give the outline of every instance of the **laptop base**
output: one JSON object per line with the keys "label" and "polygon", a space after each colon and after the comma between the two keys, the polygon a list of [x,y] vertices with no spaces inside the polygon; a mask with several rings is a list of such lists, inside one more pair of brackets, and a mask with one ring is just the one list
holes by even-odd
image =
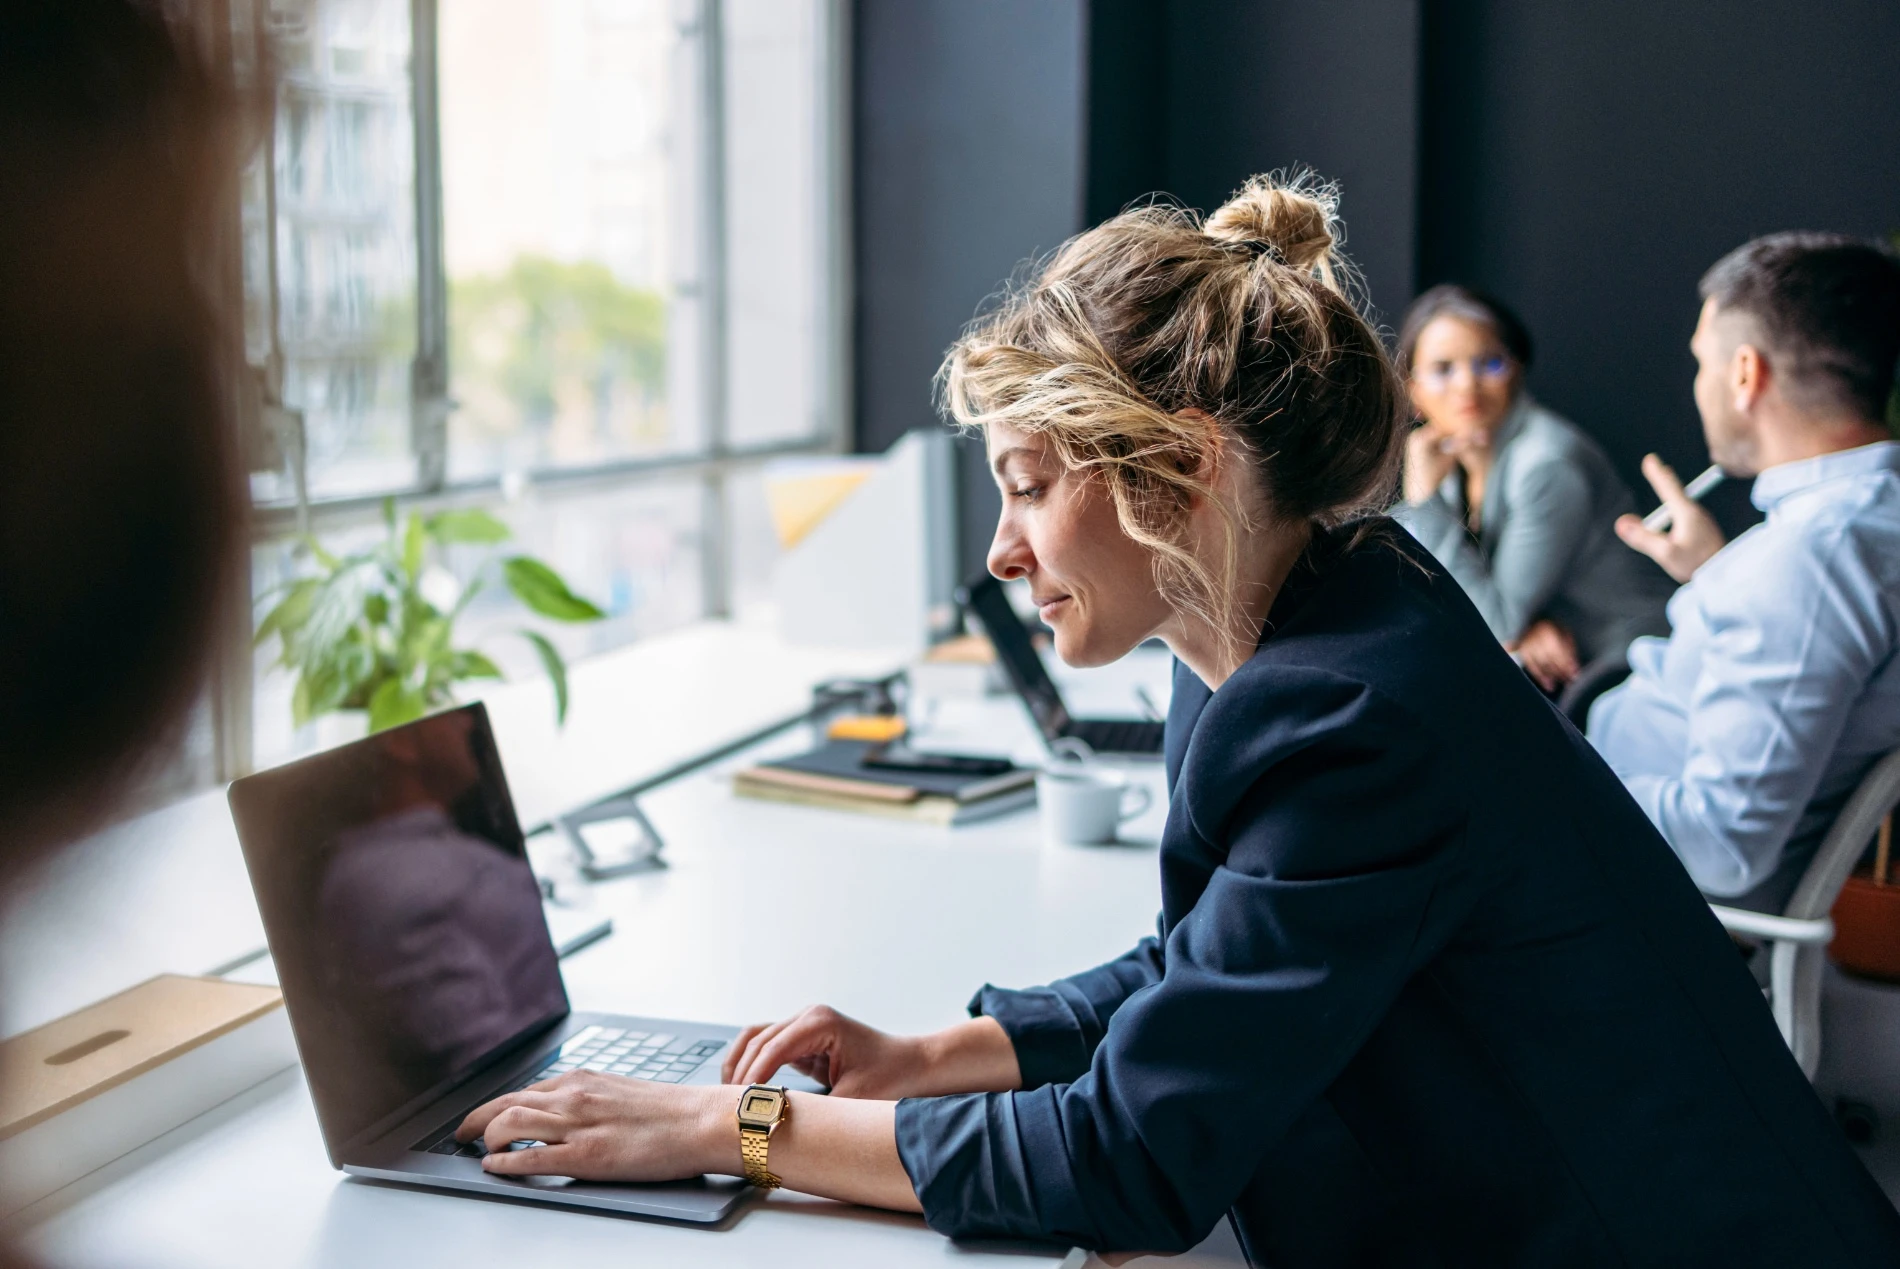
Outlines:
{"label": "laptop base", "polygon": [[[425,1147],[439,1129],[543,1067],[566,1040],[589,1028],[604,1026],[649,1033],[664,1032],[687,1040],[729,1041],[738,1035],[737,1027],[589,1012],[570,1014],[552,1032],[517,1056],[442,1097],[361,1148],[349,1151],[341,1164],[343,1172],[364,1178],[420,1187],[703,1225],[719,1223],[734,1210],[752,1188],[739,1178],[705,1177],[651,1184],[587,1182],[558,1177],[507,1177],[487,1173],[476,1156],[430,1153]],[[682,1083],[693,1085],[717,1084],[721,1071],[723,1045]]]}

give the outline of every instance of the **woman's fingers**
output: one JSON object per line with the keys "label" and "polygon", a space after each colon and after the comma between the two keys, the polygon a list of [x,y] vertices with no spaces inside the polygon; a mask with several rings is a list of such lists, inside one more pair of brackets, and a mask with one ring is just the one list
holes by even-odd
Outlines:
{"label": "woman's fingers", "polygon": [[748,1042],[741,1051],[731,1079],[726,1082],[743,1084],[757,1082],[748,1078],[747,1074],[753,1067],[755,1056],[765,1044],[792,1023],[788,1020],[771,1024],[759,1030]]}
{"label": "woman's fingers", "polygon": [[537,1141],[554,1144],[565,1140],[572,1126],[565,1117],[544,1109],[516,1104],[504,1110],[490,1120],[482,1134],[484,1142],[491,1154],[507,1152],[508,1145],[516,1140]]}
{"label": "woman's fingers", "polygon": [[781,1066],[803,1059],[812,1059],[823,1053],[828,1059],[837,1040],[839,1017],[830,1009],[815,1007],[804,1012],[769,1036],[761,1036],[762,1041],[750,1055],[740,1082],[753,1083],[770,1079]]}
{"label": "woman's fingers", "polygon": [[752,1040],[770,1024],[754,1024],[743,1029],[729,1046],[722,1064],[721,1083],[730,1084],[734,1082],[734,1077],[744,1053]]}
{"label": "woman's fingers", "polygon": [[506,1111],[518,1105],[539,1105],[550,1085],[544,1084],[507,1094],[477,1107],[467,1115],[457,1129],[455,1135],[456,1140],[466,1142],[482,1135],[493,1120]]}
{"label": "woman's fingers", "polygon": [[536,1175],[557,1176],[577,1176],[577,1150],[565,1143],[511,1150],[504,1150],[488,1154],[482,1160],[483,1169],[493,1174],[520,1176]]}

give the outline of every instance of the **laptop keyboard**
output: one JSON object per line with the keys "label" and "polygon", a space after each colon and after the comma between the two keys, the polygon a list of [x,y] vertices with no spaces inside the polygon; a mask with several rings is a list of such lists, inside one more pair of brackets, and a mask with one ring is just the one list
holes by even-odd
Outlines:
{"label": "laptop keyboard", "polygon": [[[552,1058],[534,1073],[491,1095],[492,1099],[575,1070],[588,1070],[663,1083],[681,1083],[728,1044],[722,1039],[683,1040],[670,1034],[590,1025],[566,1040]],[[413,1149],[439,1154],[479,1157],[487,1152],[481,1140],[458,1144],[453,1136],[461,1117],[416,1145]]]}
{"label": "laptop keyboard", "polygon": [[1093,750],[1103,753],[1158,753],[1162,750],[1164,723],[1135,720],[1088,719],[1074,721],[1068,733],[1087,743]]}

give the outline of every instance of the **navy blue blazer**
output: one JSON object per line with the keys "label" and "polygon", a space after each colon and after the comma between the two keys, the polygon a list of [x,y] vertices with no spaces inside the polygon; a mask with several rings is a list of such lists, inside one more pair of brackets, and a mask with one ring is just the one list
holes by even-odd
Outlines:
{"label": "navy blue blazer", "polygon": [[1228,1213],[1252,1263],[1282,1267],[1362,1265],[1892,1266],[1900,1263],[1900,1223],[1787,1052],[1752,978],[1673,854],[1606,766],[1505,655],[1459,587],[1400,529],[1353,551],[1337,535],[1321,536],[1278,597],[1259,651],[1214,694],[1179,669],[1167,730],[1171,806],[1161,846],[1160,933],[1114,962],[1042,988],[980,991],[971,1011],[995,1017],[1013,1039],[1023,1091],[904,1100],[897,1108],[897,1145],[931,1227],[950,1235],[1054,1239],[1100,1250],[1174,1251],[1195,1245]]}

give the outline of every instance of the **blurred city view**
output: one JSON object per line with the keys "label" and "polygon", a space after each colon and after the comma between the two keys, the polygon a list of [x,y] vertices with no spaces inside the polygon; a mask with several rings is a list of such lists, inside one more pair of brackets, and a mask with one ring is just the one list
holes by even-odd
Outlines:
{"label": "blurred city view", "polygon": [[511,0],[443,0],[440,10],[440,100],[451,364],[450,479],[547,466],[594,463],[667,449],[672,441],[666,398],[671,203],[675,190],[669,97],[681,37],[668,0],[562,0],[528,5]]}

